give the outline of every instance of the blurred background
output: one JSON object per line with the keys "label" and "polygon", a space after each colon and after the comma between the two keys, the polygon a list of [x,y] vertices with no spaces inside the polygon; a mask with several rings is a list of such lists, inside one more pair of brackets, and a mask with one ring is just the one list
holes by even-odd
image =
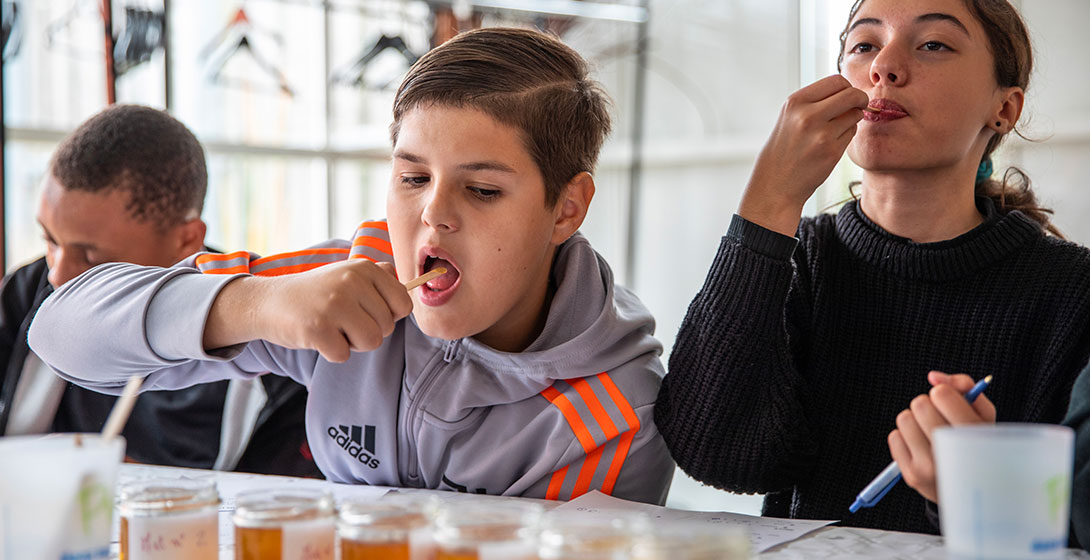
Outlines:
{"label": "blurred background", "polygon": [[[209,224],[208,244],[224,250],[248,249],[263,254],[293,250],[333,237],[349,237],[360,220],[383,217],[389,170],[388,126],[394,90],[411,61],[463,28],[504,25],[550,29],[587,58],[614,101],[615,126],[596,172],[598,191],[583,231],[612,265],[619,282],[635,290],[658,319],[657,334],[668,352],[689,301],[700,287],[756,157],[786,97],[801,86],[832,73],[851,0],[623,0],[619,2],[560,0],[2,0],[2,262],[7,272],[45,253],[36,215],[41,180],[56,144],[81,122],[110,103],[138,103],[169,110],[201,139],[208,159],[209,187],[203,218]],[[1090,16],[1087,0],[1016,0],[1036,42],[1036,67],[1020,129],[1031,141],[1012,138],[997,157],[997,170],[1013,164],[1027,171],[1044,203],[1056,209],[1055,222],[1073,241],[1090,244],[1090,188],[1084,183],[1090,152],[1090,47],[1083,26]],[[737,496],[705,487],[678,473],[668,504],[674,507],[759,513],[760,496]],[[827,211],[847,197],[847,184],[861,175],[846,158],[809,203],[808,214]]]}

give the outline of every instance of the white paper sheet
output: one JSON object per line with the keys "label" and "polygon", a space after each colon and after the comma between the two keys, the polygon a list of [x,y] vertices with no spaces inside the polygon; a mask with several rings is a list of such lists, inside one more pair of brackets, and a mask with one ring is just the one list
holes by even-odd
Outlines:
{"label": "white paper sheet", "polygon": [[594,490],[558,507],[554,511],[577,511],[592,513],[604,510],[642,511],[654,519],[675,522],[695,522],[740,527],[746,531],[754,553],[759,553],[783,543],[790,541],[837,521],[801,520],[760,517],[724,512],[707,512],[680,510],[623,500]]}

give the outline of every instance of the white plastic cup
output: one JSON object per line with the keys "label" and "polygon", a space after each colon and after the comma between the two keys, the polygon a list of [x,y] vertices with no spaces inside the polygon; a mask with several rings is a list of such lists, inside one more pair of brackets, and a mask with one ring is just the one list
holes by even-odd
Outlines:
{"label": "white plastic cup", "polygon": [[38,559],[59,560],[65,558],[108,559],[109,553],[116,478],[125,447],[124,438],[118,436],[104,443],[98,434],[58,434],[49,436],[21,436],[0,438],[0,560]]}
{"label": "white plastic cup", "polygon": [[949,557],[959,559],[1060,559],[1064,555],[1068,540],[1071,483],[1073,467],[1073,430],[1062,426],[1039,424],[1002,423],[996,424],[938,428],[933,435],[942,530]]}

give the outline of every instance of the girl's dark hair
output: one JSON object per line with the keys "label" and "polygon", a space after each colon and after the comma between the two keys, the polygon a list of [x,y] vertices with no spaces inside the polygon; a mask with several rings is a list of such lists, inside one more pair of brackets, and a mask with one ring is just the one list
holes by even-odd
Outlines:
{"label": "girl's dark hair", "polygon": [[[993,56],[995,76],[998,86],[1007,87],[1017,86],[1027,92],[1033,64],[1033,57],[1031,43],[1027,29],[1018,11],[1006,0],[962,0],[970,12],[981,24],[989,42],[990,50]],[[1023,171],[1015,167],[1010,167],[1004,172],[1001,180],[992,179],[989,172],[978,177],[975,188],[976,194],[992,199],[1001,211],[1018,210],[1039,224],[1046,231],[1058,237],[1065,237],[1050,221],[1052,210],[1039,204],[1028,177]],[[838,57],[838,70],[843,60],[848,28],[865,0],[857,0],[850,11],[848,22],[840,36],[840,53]],[[980,163],[990,168],[990,157],[999,144],[1006,138],[1006,134],[997,133],[988,141]],[[1012,128],[1020,136],[1020,132]]]}
{"label": "girl's dark hair", "polygon": [[544,179],[546,204],[551,207],[556,204],[569,181],[579,173],[593,171],[603,142],[610,129],[609,101],[601,86],[589,78],[587,65],[580,55],[553,36],[537,31],[512,28],[484,28],[460,34],[421,57],[411,68],[397,91],[394,103],[390,138],[396,144],[402,120],[411,109],[430,104],[455,107],[470,107],[520,131],[527,150],[534,160]]}

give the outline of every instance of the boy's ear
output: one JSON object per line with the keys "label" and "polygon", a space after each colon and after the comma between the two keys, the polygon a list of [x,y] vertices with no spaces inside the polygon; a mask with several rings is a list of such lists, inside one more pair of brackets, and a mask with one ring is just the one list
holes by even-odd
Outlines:
{"label": "boy's ear", "polygon": [[204,250],[204,243],[207,227],[205,223],[199,218],[195,218],[176,226],[173,237],[173,241],[177,248],[179,256],[177,260],[180,260],[194,253]]}
{"label": "boy's ear", "polygon": [[586,216],[590,204],[595,192],[595,185],[592,175],[587,172],[581,172],[571,179],[565,187],[556,205],[554,229],[551,241],[555,245],[560,245],[569,238],[578,230]]}

